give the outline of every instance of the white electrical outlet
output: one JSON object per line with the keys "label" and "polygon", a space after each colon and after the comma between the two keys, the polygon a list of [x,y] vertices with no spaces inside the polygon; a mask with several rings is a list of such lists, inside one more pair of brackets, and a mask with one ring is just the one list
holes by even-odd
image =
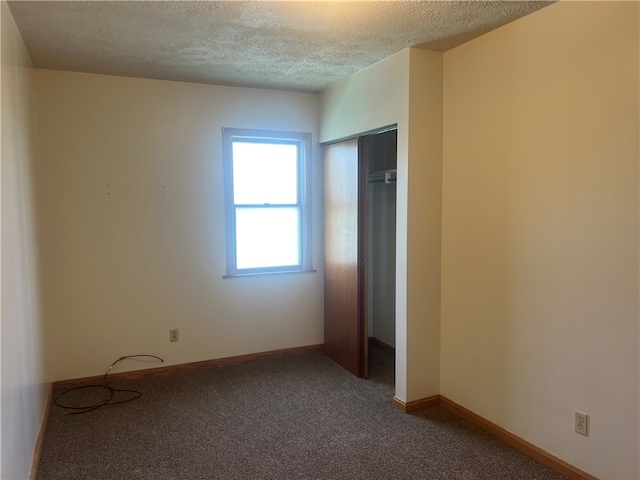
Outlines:
{"label": "white electrical outlet", "polygon": [[579,411],[575,411],[575,432],[587,436],[588,434],[588,415]]}
{"label": "white electrical outlet", "polygon": [[169,334],[170,342],[175,342],[179,341],[179,329],[175,328],[176,329],[171,329],[169,330]]}

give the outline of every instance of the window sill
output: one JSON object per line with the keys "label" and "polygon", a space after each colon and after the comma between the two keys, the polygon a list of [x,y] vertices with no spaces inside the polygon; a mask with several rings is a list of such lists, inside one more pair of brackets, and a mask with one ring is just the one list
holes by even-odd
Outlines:
{"label": "window sill", "polygon": [[289,270],[266,272],[238,273],[230,275],[223,275],[222,279],[229,279],[251,277],[278,276],[285,275],[298,274],[302,274],[317,273],[317,269],[310,269],[308,270]]}

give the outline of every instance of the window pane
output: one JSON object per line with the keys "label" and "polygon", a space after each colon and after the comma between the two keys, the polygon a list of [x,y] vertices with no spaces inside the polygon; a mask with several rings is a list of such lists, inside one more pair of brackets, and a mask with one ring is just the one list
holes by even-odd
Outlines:
{"label": "window pane", "polygon": [[297,144],[280,144],[256,143],[233,141],[232,146],[234,189],[234,204],[296,204],[298,195],[297,166]]}
{"label": "window pane", "polygon": [[285,266],[295,266],[300,264],[299,208],[236,208],[236,257],[237,269]]}

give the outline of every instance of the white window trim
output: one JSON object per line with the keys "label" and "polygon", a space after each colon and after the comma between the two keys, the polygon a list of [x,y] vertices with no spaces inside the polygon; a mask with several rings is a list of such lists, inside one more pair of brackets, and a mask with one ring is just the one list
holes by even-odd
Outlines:
{"label": "white window trim", "polygon": [[[311,133],[231,128],[222,128],[225,206],[226,252],[227,273],[223,277],[228,278],[258,275],[313,272],[312,263],[312,246],[311,237],[312,233],[311,186]],[[236,240],[235,209],[233,189],[232,141],[245,139],[249,140],[283,141],[294,142],[298,144],[298,164],[299,172],[298,179],[299,196],[301,213],[300,238],[301,262],[300,266],[269,267],[246,269],[236,269]]]}

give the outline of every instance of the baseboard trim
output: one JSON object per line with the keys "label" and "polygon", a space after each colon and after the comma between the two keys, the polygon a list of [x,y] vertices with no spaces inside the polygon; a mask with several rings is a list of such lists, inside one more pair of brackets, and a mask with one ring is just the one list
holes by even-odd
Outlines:
{"label": "baseboard trim", "polygon": [[405,402],[394,396],[392,403],[394,407],[405,413],[410,413],[418,410],[440,406],[475,425],[506,444],[556,471],[572,480],[598,480],[598,478],[572,465],[488,420],[466,408],[441,395],[436,395],[409,402]]}
{"label": "baseboard trim", "polygon": [[598,480],[596,477],[587,473],[542,449],[501,427],[445,397],[440,396],[440,405],[447,410],[477,426],[506,444],[525,454],[543,464],[566,476],[572,480]]}
{"label": "baseboard trim", "polygon": [[379,347],[386,352],[395,355],[395,348],[388,344],[374,337],[369,337],[369,343],[371,344]]}
{"label": "baseboard trim", "polygon": [[[109,373],[109,380],[113,381],[124,380],[134,380],[146,377],[163,375],[211,368],[234,364],[244,363],[262,359],[277,358],[299,355],[314,352],[322,352],[324,345],[320,344],[256,353],[201,361],[175,365],[159,367],[120,373]],[[102,384],[104,377],[104,373],[103,375],[64,380],[53,382],[53,390],[59,391],[80,386],[98,384]]]}
{"label": "baseboard trim", "polygon": [[40,458],[49,415],[53,394],[53,384],[49,383],[47,390],[46,401],[40,430],[36,441],[30,474],[29,479],[31,480],[35,480],[37,476],[39,462]]}
{"label": "baseboard trim", "polygon": [[434,396],[428,397],[408,402],[405,402],[394,395],[392,403],[395,408],[405,413],[410,413],[418,410],[435,407],[440,405],[440,398],[439,394]]}
{"label": "baseboard trim", "polygon": [[[403,413],[410,413],[418,410],[440,406],[475,425],[510,446],[573,480],[599,480],[598,478],[572,465],[501,427],[447,398],[440,395],[435,395],[426,398],[405,402],[397,397],[393,396],[392,405]],[[314,352],[322,352],[324,345],[319,344],[216,359],[120,373],[110,374],[110,380],[132,380],[152,376],[156,376],[249,362],[262,359],[275,358],[299,355]],[[54,391],[63,390],[79,386],[101,383],[105,375],[94,376],[54,382],[49,386],[45,410],[41,428],[37,439],[31,471],[30,480],[35,480],[51,402]],[[371,342],[377,341],[383,343],[372,337]]]}

